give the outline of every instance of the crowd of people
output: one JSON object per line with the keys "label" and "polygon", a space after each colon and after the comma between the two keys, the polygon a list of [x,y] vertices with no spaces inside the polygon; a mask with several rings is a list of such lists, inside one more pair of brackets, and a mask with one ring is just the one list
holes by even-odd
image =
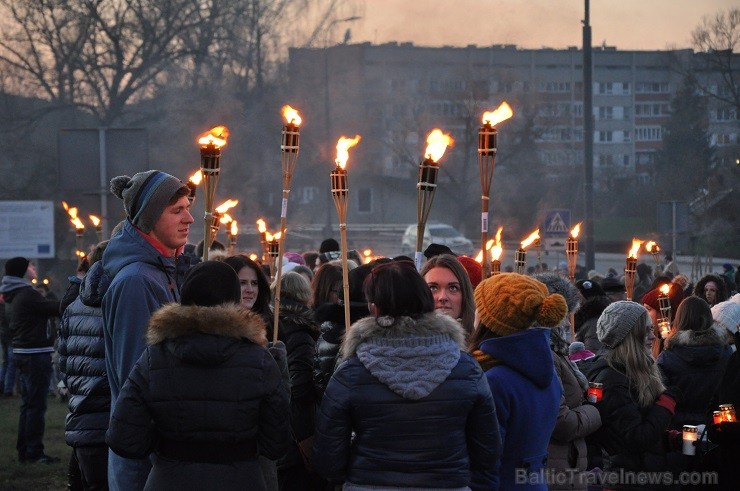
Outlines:
{"label": "crowd of people", "polygon": [[[46,454],[43,443],[45,415],[55,350],[61,379],[69,396],[64,440],[72,449],[68,470],[70,490],[248,489],[253,490],[337,490],[681,489],[685,487],[739,489],[740,424],[730,418],[714,422],[720,405],[740,407],[740,297],[731,264],[723,274],[707,274],[692,285],[671,260],[658,272],[641,262],[632,300],[626,298],[624,279],[616,272],[584,272],[574,284],[564,272],[540,267],[523,275],[508,271],[485,278],[477,261],[432,243],[420,272],[408,256],[377,258],[365,265],[357,255],[348,261],[349,288],[346,296],[338,242],[327,238],[317,251],[285,252],[281,273],[270,279],[270,267],[243,254],[227,255],[214,241],[207,262],[187,240],[191,223],[187,186],[169,174],[155,170],[113,178],[110,189],[123,203],[127,218],[81,264],[62,300],[47,299],[33,286],[36,265],[26,257],[6,260],[1,286],[3,356],[0,392],[12,396],[17,372],[21,402],[17,444],[19,463],[55,464],[60,458]],[[686,445],[682,434],[687,425],[697,438]],[[666,311],[662,285],[668,285],[669,318]]]}

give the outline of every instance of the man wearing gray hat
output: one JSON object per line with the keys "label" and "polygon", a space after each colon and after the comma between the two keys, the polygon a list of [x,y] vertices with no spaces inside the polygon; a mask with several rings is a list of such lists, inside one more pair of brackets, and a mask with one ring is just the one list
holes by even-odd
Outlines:
{"label": "man wearing gray hat", "polygon": [[[129,176],[118,176],[111,180],[111,192],[122,200],[127,217],[120,231],[112,237],[103,255],[103,268],[112,281],[102,301],[106,367],[111,393],[111,413],[114,409],[121,389],[135,363],[146,347],[145,334],[151,315],[164,304],[180,301],[178,263],[189,234],[189,227],[194,221],[189,211],[188,187],[175,177],[156,169]],[[110,451],[108,465],[109,486],[111,490],[138,490],[143,489],[151,467],[149,460],[125,459]]]}

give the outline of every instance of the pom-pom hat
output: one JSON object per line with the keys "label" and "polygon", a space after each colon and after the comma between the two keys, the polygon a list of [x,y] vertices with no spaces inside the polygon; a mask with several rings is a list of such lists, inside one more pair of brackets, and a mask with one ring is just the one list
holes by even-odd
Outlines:
{"label": "pom-pom hat", "polygon": [[482,323],[490,330],[500,336],[505,336],[531,327],[535,322],[544,327],[550,327],[558,325],[567,314],[567,303],[561,294],[549,294],[546,286],[533,278],[515,273],[503,273],[491,277],[482,281],[475,290],[474,295],[476,306]]}
{"label": "pom-pom hat", "polygon": [[124,208],[128,217],[134,225],[145,233],[149,233],[154,227],[160,216],[171,200],[180,189],[187,186],[174,176],[157,170],[152,170],[138,173],[131,177],[126,175],[114,177],[110,182],[110,189],[113,194],[124,201]]}

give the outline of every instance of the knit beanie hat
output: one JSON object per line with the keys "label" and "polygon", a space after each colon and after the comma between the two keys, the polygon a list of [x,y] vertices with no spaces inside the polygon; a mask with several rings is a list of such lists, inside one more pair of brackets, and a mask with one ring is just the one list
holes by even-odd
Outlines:
{"label": "knit beanie hat", "polygon": [[23,278],[28,268],[29,264],[29,260],[23,257],[15,257],[6,261],[5,266],[5,276],[13,276]]}
{"label": "knit beanie hat", "polygon": [[290,263],[295,263],[298,265],[304,265],[306,264],[305,260],[301,254],[294,252],[287,252],[283,254],[284,261]]}
{"label": "knit beanie hat", "polygon": [[481,264],[476,261],[472,258],[467,256],[458,256],[457,258],[467,272],[473,288],[477,287],[477,285],[481,282],[482,278],[482,268]]}
{"label": "knit beanie hat", "polygon": [[729,300],[715,304],[711,309],[712,314],[714,321],[722,327],[726,329],[731,333],[736,333],[740,324],[740,293],[738,293]]}
{"label": "knit beanie hat", "polygon": [[333,238],[329,238],[322,241],[320,245],[319,252],[321,253],[339,251],[340,249],[339,243]]}
{"label": "knit beanie hat", "polygon": [[585,299],[587,300],[594,297],[601,296],[605,296],[605,292],[598,283],[590,280],[580,280],[576,282],[576,286]]}
{"label": "knit beanie hat", "polygon": [[484,280],[476,287],[474,294],[475,303],[481,320],[486,327],[499,336],[509,335],[528,328],[536,322],[541,326],[551,327],[558,325],[567,313],[567,305],[565,300],[560,294],[549,294],[546,286],[533,278],[515,273],[503,273]]}
{"label": "knit beanie hat", "polygon": [[241,299],[240,281],[234,269],[222,261],[204,261],[191,268],[187,274],[181,290],[181,305],[213,306],[225,303],[239,303]]}
{"label": "knit beanie hat", "polygon": [[608,305],[599,318],[597,322],[597,337],[599,341],[609,349],[613,349],[619,345],[626,337],[629,332],[641,323],[645,323],[648,315],[646,308],[636,302],[628,301],[618,301]]}
{"label": "knit beanie hat", "polygon": [[581,299],[578,289],[569,281],[556,273],[548,272],[533,274],[533,278],[545,284],[547,286],[549,293],[556,293],[562,295],[566,301],[569,313],[573,312],[579,308]]}
{"label": "knit beanie hat", "polygon": [[128,217],[134,225],[145,233],[150,232],[173,197],[180,189],[187,186],[175,177],[163,172],[155,170],[137,173],[132,178],[126,175],[114,177],[110,182],[110,189],[113,194],[124,201],[124,207]]}
{"label": "knit beanie hat", "polygon": [[568,352],[569,356],[577,352],[585,350],[585,345],[584,343],[579,341],[575,341],[569,345]]}

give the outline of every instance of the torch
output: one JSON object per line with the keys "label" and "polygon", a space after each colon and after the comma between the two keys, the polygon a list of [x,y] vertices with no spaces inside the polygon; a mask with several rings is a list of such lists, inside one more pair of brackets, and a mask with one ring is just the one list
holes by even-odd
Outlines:
{"label": "torch", "polygon": [[231,223],[228,235],[228,255],[230,256],[234,255],[236,249],[238,232],[238,226],[236,220],[232,220]]}
{"label": "torch", "polygon": [[566,240],[566,251],[568,270],[568,275],[571,282],[575,283],[575,272],[578,254],[578,236],[580,231],[581,221],[570,231],[570,235]]}
{"label": "torch", "polygon": [[451,146],[454,141],[450,135],[444,133],[439,129],[435,129],[427,136],[427,145],[425,153],[425,159],[420,163],[417,187],[418,191],[417,206],[417,241],[414,261],[418,271],[421,269],[422,261],[422,252],[424,233],[426,224],[433,200],[437,185],[437,180],[439,168],[439,159],[443,156],[447,146]]}
{"label": "torch", "polygon": [[658,320],[658,325],[661,338],[665,339],[670,332],[671,326],[670,327],[671,307],[669,296],[670,286],[669,284],[664,284],[659,289],[660,293],[658,297],[658,301],[660,313]]}
{"label": "torch", "polygon": [[500,258],[502,254],[503,250],[501,240],[501,236],[503,227],[499,227],[495,236],[495,242],[491,250],[491,256],[492,262],[491,275],[497,275],[501,273],[501,263]]}
{"label": "torch", "polygon": [[199,136],[198,141],[201,159],[200,168],[204,185],[205,214],[204,219],[205,224],[204,237],[203,260],[207,261],[211,242],[211,230],[217,220],[213,213],[213,202],[215,197],[215,193],[220,173],[220,164],[221,150],[226,144],[229,133],[228,129],[224,126],[217,126]]}
{"label": "torch", "polygon": [[336,146],[336,167],[330,175],[332,195],[338,216],[341,246],[341,254],[343,281],[343,292],[345,325],[348,329],[350,325],[350,311],[349,290],[347,256],[348,249],[347,245],[346,218],[348,194],[348,183],[346,166],[348,159],[348,150],[358,144],[361,138],[358,134],[353,138],[340,137]]}
{"label": "torch", "polygon": [[78,262],[82,263],[86,256],[84,249],[84,224],[78,216],[78,208],[69,206],[66,201],[62,201],[63,208],[66,210],[70,218],[70,221],[75,228],[76,246],[76,250],[75,254],[78,258]]}
{"label": "torch", "polygon": [[525,274],[526,258],[526,249],[534,242],[539,239],[539,229],[537,229],[521,242],[520,247],[515,253],[515,262],[516,272],[519,274]]}
{"label": "torch", "polygon": [[261,257],[261,262],[264,264],[268,259],[268,250],[267,233],[266,222],[260,217],[256,222],[258,231],[260,235]]}
{"label": "torch", "polygon": [[283,252],[283,246],[286,233],[287,206],[291,183],[299,153],[300,139],[300,125],[302,121],[298,111],[286,104],[281,110],[286,122],[282,129],[281,158],[283,185],[280,232],[278,236],[278,256],[276,286],[274,304],[274,319],[273,342],[278,342],[278,331]]}
{"label": "torch", "polygon": [[655,261],[656,265],[656,271],[660,266],[660,256],[659,258],[660,251],[659,247],[655,241],[648,241],[645,246],[646,251],[650,253],[653,257]]}
{"label": "torch", "polygon": [[[513,112],[508,103],[504,102],[494,111],[484,113],[482,119],[482,125],[479,129],[478,152],[480,178],[482,191],[481,202],[481,251],[486,250],[488,239],[488,221],[490,189],[497,150],[497,130],[494,126],[498,123],[513,117]],[[482,271],[482,277],[487,279],[491,274],[491,268],[489,264],[487,254],[483,254]]]}
{"label": "torch", "polygon": [[632,300],[633,297],[637,258],[637,254],[643,241],[633,238],[632,245],[626,260],[625,273],[625,277],[624,277],[627,300]]}
{"label": "torch", "polygon": [[103,239],[102,222],[100,218],[95,215],[89,215],[90,220],[93,225],[95,229],[97,241],[99,244]]}
{"label": "torch", "polygon": [[201,170],[197,170],[194,174],[190,176],[186,184],[189,190],[188,200],[191,207],[191,209],[194,204],[196,196],[196,189],[202,180],[203,174]]}
{"label": "torch", "polygon": [[276,275],[275,268],[276,261],[279,255],[280,240],[281,234],[280,232],[274,235],[273,235],[268,232],[266,235],[267,253],[268,262],[270,271],[270,278],[271,282],[274,281]]}
{"label": "torch", "polygon": [[216,208],[212,215],[213,219],[210,229],[210,243],[212,244],[215,240],[220,228],[220,224],[226,225],[232,221],[232,217],[225,212],[238,204],[238,200],[234,200],[228,199]]}

